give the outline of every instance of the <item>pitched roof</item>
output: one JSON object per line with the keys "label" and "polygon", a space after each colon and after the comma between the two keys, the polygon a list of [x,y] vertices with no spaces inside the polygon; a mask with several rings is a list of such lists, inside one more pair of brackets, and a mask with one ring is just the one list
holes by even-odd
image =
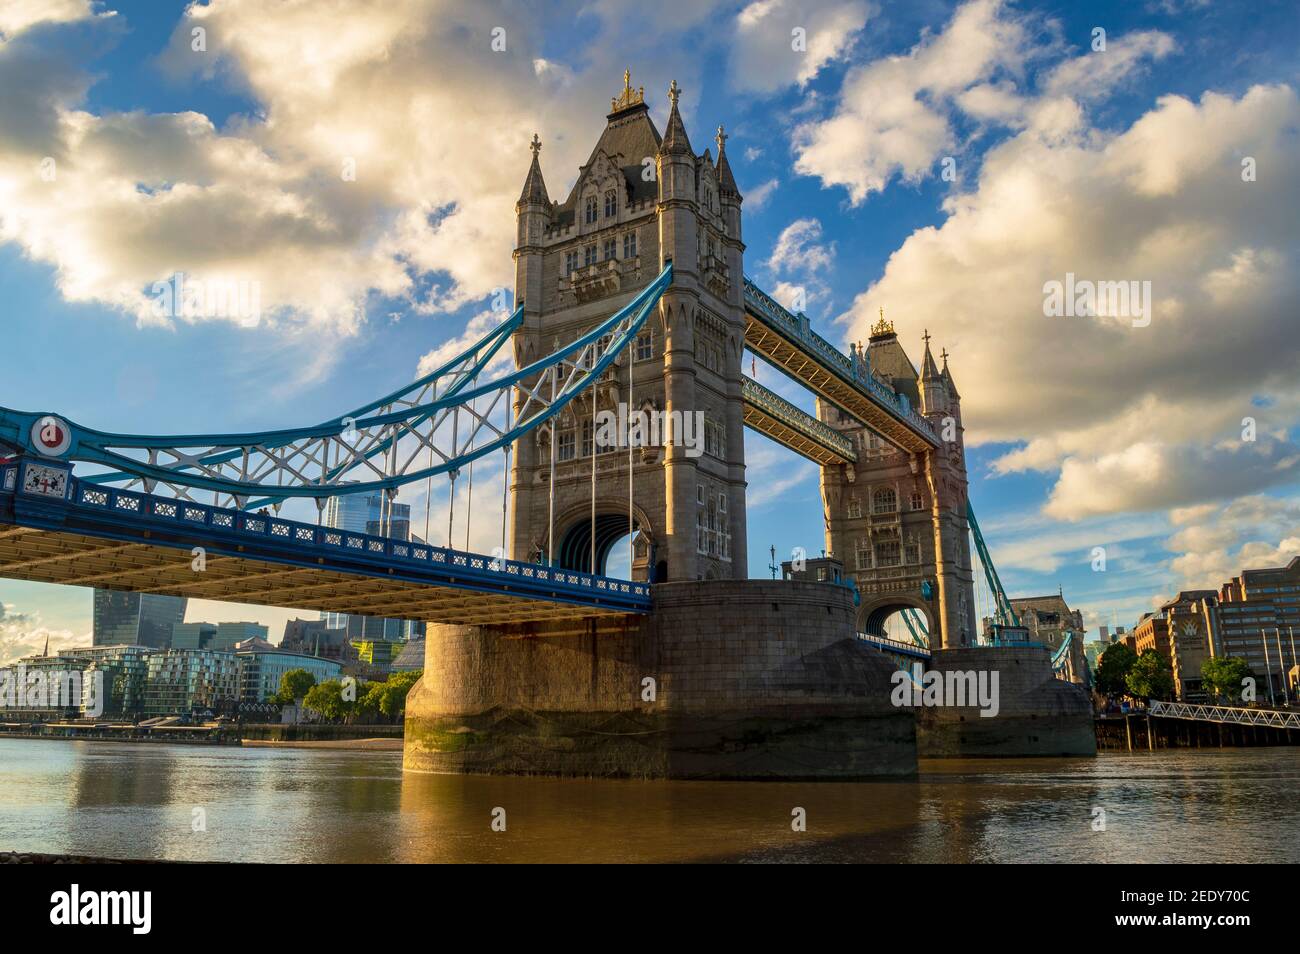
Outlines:
{"label": "pitched roof", "polygon": [[626,186],[625,198],[633,203],[658,198],[658,187],[654,180],[646,181],[642,175],[644,158],[657,156],[662,139],[644,104],[639,103],[607,115],[607,125],[596,143],[586,163],[582,166],[567,199],[555,208],[552,221],[559,225],[571,224],[574,220],[579,188],[587,171],[602,153],[621,168]]}
{"label": "pitched roof", "polygon": [[898,392],[905,394],[914,406],[919,405],[920,400],[916,372],[904,349],[892,331],[886,334],[872,336],[868,345],[867,354],[872,371],[881,377]]}

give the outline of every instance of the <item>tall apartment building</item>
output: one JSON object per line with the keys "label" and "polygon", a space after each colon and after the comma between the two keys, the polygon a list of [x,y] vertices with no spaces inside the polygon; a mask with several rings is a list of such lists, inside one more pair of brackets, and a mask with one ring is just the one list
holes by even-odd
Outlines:
{"label": "tall apartment building", "polygon": [[1287,686],[1286,674],[1298,664],[1295,639],[1300,638],[1300,557],[1295,557],[1284,567],[1248,569],[1224,584],[1218,592],[1217,654],[1244,658],[1261,682],[1261,695],[1280,701]]}
{"label": "tall apartment building", "polygon": [[166,650],[149,654],[143,702],[143,715],[158,716],[188,713],[192,708],[208,708],[219,714],[233,712],[240,696],[240,681],[237,658],[233,653],[198,650]]}

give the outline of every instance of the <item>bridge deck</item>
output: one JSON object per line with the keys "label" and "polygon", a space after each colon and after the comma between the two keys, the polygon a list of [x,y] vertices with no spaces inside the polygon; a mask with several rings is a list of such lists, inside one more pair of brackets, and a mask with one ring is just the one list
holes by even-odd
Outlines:
{"label": "bridge deck", "polygon": [[906,451],[923,452],[939,446],[939,441],[930,424],[899,396],[870,376],[857,373],[848,357],[808,327],[807,317],[793,315],[746,278],[745,283],[746,347],[874,431],[889,442]]}
{"label": "bridge deck", "polygon": [[823,466],[857,461],[857,455],[849,439],[747,376],[742,376],[742,391],[745,425],[761,433],[780,444]]}
{"label": "bridge deck", "polygon": [[[71,481],[61,497],[24,493],[16,473],[24,466],[0,469],[0,577],[305,609],[459,624],[508,623],[642,613],[650,610],[650,586],[291,521]],[[204,548],[205,570],[193,569],[193,547]]]}

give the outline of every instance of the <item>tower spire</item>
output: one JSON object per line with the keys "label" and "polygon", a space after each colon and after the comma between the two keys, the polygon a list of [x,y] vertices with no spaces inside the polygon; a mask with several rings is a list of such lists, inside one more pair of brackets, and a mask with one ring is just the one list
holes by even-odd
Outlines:
{"label": "tower spire", "polygon": [[669,97],[671,104],[670,113],[665,132],[660,147],[660,154],[679,154],[694,155],[687,134],[679,112],[678,102],[681,90],[675,79],[671,83],[669,89]]}
{"label": "tower spire", "polygon": [[922,381],[938,381],[941,376],[933,357],[930,346],[931,337],[926,329],[923,335],[923,339],[925,343],[922,373],[921,378]]}
{"label": "tower spire", "polygon": [[549,205],[549,199],[540,167],[539,156],[542,146],[539,136],[535,133],[530,144],[532,156],[530,168],[518,202],[519,206],[531,204]]}
{"label": "tower spire", "polygon": [[718,150],[717,170],[720,192],[739,197],[739,190],[725,152],[725,142],[729,137],[725,132],[724,127],[720,124],[717,129],[715,140]]}

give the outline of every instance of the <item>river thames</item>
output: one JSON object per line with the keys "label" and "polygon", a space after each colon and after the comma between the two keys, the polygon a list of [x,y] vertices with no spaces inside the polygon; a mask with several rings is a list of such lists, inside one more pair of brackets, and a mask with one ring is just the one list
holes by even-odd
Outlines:
{"label": "river thames", "polygon": [[[0,850],[154,859],[271,862],[661,862],[758,861],[917,862],[1293,862],[1300,859],[1300,748],[1279,748],[1103,755],[1093,759],[928,761],[912,779],[853,783],[663,782],[403,775],[400,752],[196,746],[0,739]],[[791,830],[799,808],[805,813],[806,831]],[[505,831],[493,831],[493,819],[504,817]]]}

